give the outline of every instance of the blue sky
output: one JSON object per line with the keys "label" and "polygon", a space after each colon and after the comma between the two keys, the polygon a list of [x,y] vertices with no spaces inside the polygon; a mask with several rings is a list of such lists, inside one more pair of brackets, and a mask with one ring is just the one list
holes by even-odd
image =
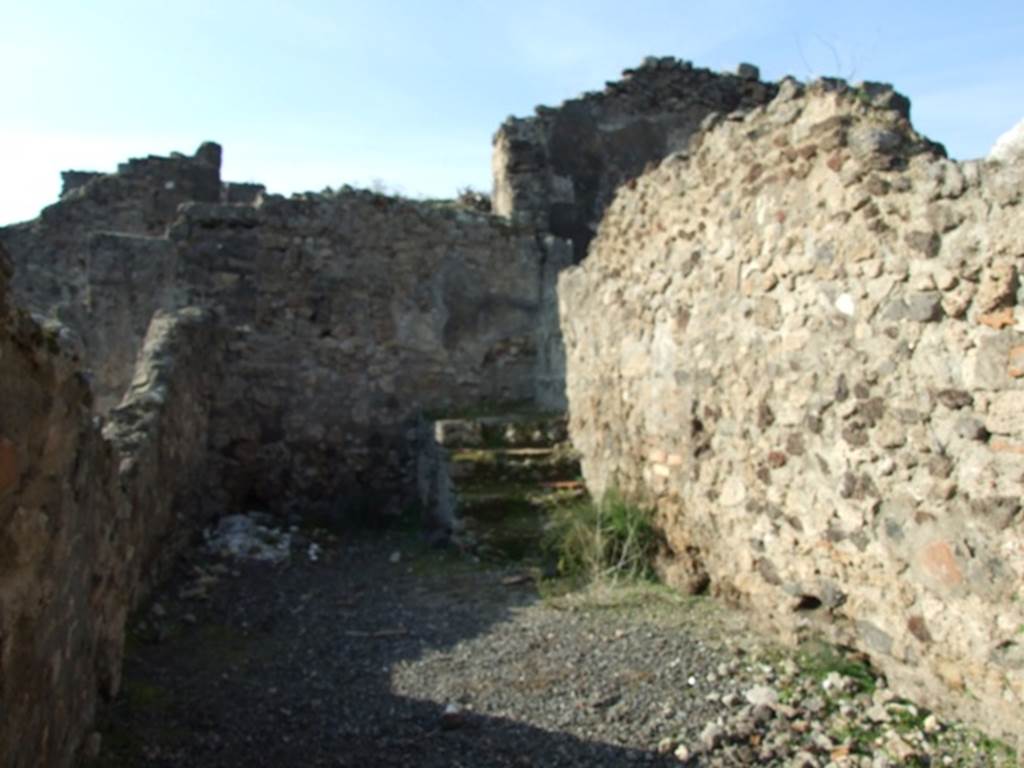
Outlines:
{"label": "blue sky", "polygon": [[273,0],[0,1],[0,116],[0,224],[28,218],[59,195],[59,170],[70,168],[111,171],[127,157],[192,150],[207,138],[224,144],[224,178],[260,182],[282,194],[329,186],[382,184],[406,194],[450,197],[462,186],[489,188],[490,137],[506,115],[529,115],[537,104],[556,104],[585,90],[598,89],[649,54],[678,56],[715,70],[732,69],[742,60],[759,65],[764,78],[832,76],[891,82],[911,98],[914,124],[960,159],[985,155],[997,136],[1024,117],[1024,1],[978,0],[974,2],[802,2],[659,0],[485,2],[476,0],[277,1]]}

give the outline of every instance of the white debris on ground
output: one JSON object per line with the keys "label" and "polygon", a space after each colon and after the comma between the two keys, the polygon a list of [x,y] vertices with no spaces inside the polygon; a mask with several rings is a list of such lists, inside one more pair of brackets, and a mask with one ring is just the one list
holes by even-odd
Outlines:
{"label": "white debris on ground", "polygon": [[[273,517],[263,513],[252,512],[245,514],[230,515],[220,519],[215,528],[204,530],[204,538],[209,549],[224,556],[275,563],[285,562],[289,559],[292,540],[291,534],[273,526]],[[311,550],[310,559],[315,559]]]}

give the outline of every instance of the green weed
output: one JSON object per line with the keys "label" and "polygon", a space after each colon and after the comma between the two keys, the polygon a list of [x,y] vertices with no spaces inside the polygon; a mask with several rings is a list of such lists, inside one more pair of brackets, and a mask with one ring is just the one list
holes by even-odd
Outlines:
{"label": "green weed", "polygon": [[1018,761],[1018,752],[1004,742],[979,733],[978,740],[978,748],[981,753],[987,756],[991,765],[1001,764],[1008,765],[1012,765]]}
{"label": "green weed", "polygon": [[543,541],[545,551],[557,561],[558,570],[562,575],[594,581],[628,579],[654,579],[653,563],[659,540],[650,511],[631,505],[616,493],[611,493],[598,503],[587,501],[554,508]]}
{"label": "green weed", "polygon": [[798,664],[803,671],[819,681],[823,680],[830,673],[835,672],[856,682],[860,690],[869,694],[875,691],[878,675],[867,660],[862,656],[822,641],[814,641],[806,644],[798,656]]}

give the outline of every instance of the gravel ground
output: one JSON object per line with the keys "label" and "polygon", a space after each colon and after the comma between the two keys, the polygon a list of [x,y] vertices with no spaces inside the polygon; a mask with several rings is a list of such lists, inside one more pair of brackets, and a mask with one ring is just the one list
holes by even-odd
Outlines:
{"label": "gravel ground", "polygon": [[180,562],[176,575],[133,623],[121,694],[101,715],[98,766],[456,766],[779,765],[784,766],[1015,765],[1004,747],[894,698],[860,661],[822,650],[794,656],[744,629],[743,617],[704,599],[685,599],[655,586],[608,586],[558,595],[522,570],[480,566],[462,554],[429,549],[412,534],[390,533],[340,542],[325,534],[293,537],[288,562],[255,562],[224,558],[198,548]]}

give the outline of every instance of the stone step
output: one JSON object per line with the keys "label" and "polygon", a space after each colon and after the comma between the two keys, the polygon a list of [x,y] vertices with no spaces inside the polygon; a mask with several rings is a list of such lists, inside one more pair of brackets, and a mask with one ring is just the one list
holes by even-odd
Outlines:
{"label": "stone step", "polygon": [[449,450],[449,470],[452,480],[460,486],[478,483],[510,482],[531,483],[579,479],[580,467],[578,456],[565,444],[551,448],[502,448],[492,449],[482,448]]}
{"label": "stone step", "polygon": [[535,561],[540,559],[549,513],[554,505],[571,501],[586,495],[581,481],[558,481],[557,482],[464,488],[457,488],[459,530],[457,540],[483,558],[494,561]]}
{"label": "stone step", "polygon": [[567,441],[567,417],[563,414],[508,414],[467,418],[439,419],[433,422],[435,442],[448,449],[469,448],[501,448],[549,447]]}
{"label": "stone step", "polygon": [[443,418],[425,423],[421,430],[423,446],[420,459],[421,497],[438,525],[452,530],[452,538],[459,546],[489,560],[538,560],[551,506],[585,496],[577,452],[568,444],[565,414],[534,414],[512,413],[469,418]]}

